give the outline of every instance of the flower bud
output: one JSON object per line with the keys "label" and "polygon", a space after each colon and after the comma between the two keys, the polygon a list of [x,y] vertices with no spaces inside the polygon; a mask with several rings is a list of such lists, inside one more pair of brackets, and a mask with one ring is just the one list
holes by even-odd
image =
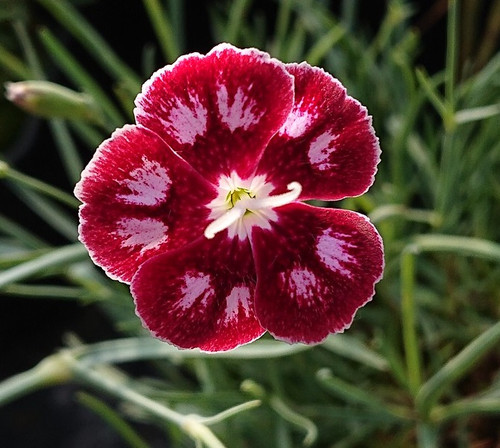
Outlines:
{"label": "flower bud", "polygon": [[100,116],[99,111],[91,97],[85,94],[74,91],[60,85],[51,82],[38,80],[15,82],[16,83],[9,82],[5,83],[6,92],[5,94],[6,98],[28,113],[47,118],[61,118],[75,120],[82,120],[100,122]]}

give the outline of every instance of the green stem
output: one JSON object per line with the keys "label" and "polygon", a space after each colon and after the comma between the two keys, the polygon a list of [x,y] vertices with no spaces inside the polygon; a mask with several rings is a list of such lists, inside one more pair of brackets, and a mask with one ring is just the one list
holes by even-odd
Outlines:
{"label": "green stem", "polygon": [[447,37],[446,59],[445,78],[445,96],[447,107],[449,108],[448,113],[453,114],[455,103],[455,92],[454,92],[456,72],[456,64],[458,45],[459,43],[457,39],[458,28],[458,12],[459,8],[458,4],[458,0],[449,0],[448,5]]}
{"label": "green stem", "polygon": [[286,405],[284,401],[275,395],[269,399],[269,403],[276,413],[277,413],[285,420],[305,430],[306,434],[303,440],[303,445],[308,446],[312,445],[316,440],[318,436],[318,430],[315,424],[311,420],[296,412]]}
{"label": "green stem", "polygon": [[208,426],[219,423],[241,412],[254,408],[258,407],[262,404],[262,400],[250,400],[250,401],[234,406],[219,413],[213,416],[207,417],[200,417],[199,422],[203,424]]}
{"label": "green stem", "polygon": [[85,383],[105,392],[115,397],[136,405],[153,415],[178,425],[183,431],[196,441],[201,441],[211,448],[224,448],[224,446],[206,426],[199,422],[197,416],[182,415],[151,399],[135,391],[122,381],[118,381],[114,378],[87,367],[72,357],[69,352],[65,352],[66,359],[76,377]]}
{"label": "green stem", "polygon": [[417,442],[418,448],[438,448],[439,446],[438,430],[436,427],[424,422],[420,422],[417,426]]}
{"label": "green stem", "polygon": [[408,384],[409,389],[412,395],[416,395],[421,383],[421,370],[420,353],[418,345],[416,325],[416,308],[414,296],[415,282],[415,255],[408,249],[403,252],[401,260],[401,288],[403,339],[406,357]]}
{"label": "green stem", "polygon": [[69,380],[71,376],[66,364],[58,354],[47,357],[37,365],[31,369],[11,377],[1,382],[0,383],[0,407],[14,400],[31,392],[39,389],[57,384],[63,383]]}

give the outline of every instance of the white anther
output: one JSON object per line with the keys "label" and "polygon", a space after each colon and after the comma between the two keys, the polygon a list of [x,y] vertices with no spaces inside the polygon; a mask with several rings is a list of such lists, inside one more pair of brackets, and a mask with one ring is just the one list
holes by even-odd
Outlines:
{"label": "white anther", "polygon": [[287,185],[289,192],[274,196],[270,196],[259,199],[260,198],[253,199],[250,205],[249,210],[258,210],[264,208],[273,208],[282,206],[290,203],[296,200],[300,196],[302,189],[301,183],[296,182],[292,182]]}
{"label": "white anther", "polygon": [[208,239],[214,238],[215,234],[227,228],[234,223],[245,214],[246,208],[242,207],[240,204],[236,204],[234,207],[226,212],[221,216],[210,223],[207,227],[204,232],[204,236]]}

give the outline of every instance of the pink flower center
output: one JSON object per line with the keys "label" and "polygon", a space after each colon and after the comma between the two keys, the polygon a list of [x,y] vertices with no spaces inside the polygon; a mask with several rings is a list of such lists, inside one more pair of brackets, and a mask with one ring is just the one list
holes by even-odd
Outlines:
{"label": "pink flower center", "polygon": [[206,238],[211,239],[219,232],[228,229],[228,237],[233,238],[237,235],[240,240],[245,239],[254,225],[267,229],[271,229],[270,222],[277,220],[277,215],[273,209],[290,203],[296,200],[300,195],[302,188],[298,182],[292,182],[287,185],[288,192],[273,196],[269,195],[275,188],[273,184],[265,181],[265,176],[261,175],[248,179],[243,180],[234,172],[229,176],[221,176],[218,188],[218,196],[206,206],[212,210],[209,217],[212,221],[205,230],[204,234]]}

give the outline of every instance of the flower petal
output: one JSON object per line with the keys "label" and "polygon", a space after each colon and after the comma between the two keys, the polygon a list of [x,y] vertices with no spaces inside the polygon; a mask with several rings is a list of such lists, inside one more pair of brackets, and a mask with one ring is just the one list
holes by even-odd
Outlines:
{"label": "flower petal", "polygon": [[377,165],[380,159],[380,148],[369,117],[365,108],[357,101],[347,95],[344,87],[335,79],[321,69],[302,64],[287,64],[287,70],[295,77],[295,103],[293,109],[285,122],[268,146],[259,165],[257,173],[266,175],[268,180],[282,187],[293,181],[299,182],[303,188],[301,199],[313,199],[336,200],[364,193],[373,183]]}
{"label": "flower petal", "polygon": [[135,113],[137,123],[155,131],[178,153],[209,180],[216,184],[221,174],[229,175],[234,171],[244,179],[254,172],[256,163],[269,140],[285,121],[293,105],[293,80],[282,63],[270,58],[268,54],[255,49],[241,50],[228,44],[220,44],[205,56],[195,53],[180,58],[174,64],[157,71],[143,87],[142,93],[137,97]]}
{"label": "flower petal", "polygon": [[279,208],[279,219],[271,231],[255,227],[252,233],[252,244],[258,280],[255,297],[256,314],[262,326],[277,338],[289,342],[319,343],[330,333],[340,332],[349,327],[356,311],[374,296],[374,284],[381,279],[384,264],[382,241],[376,230],[366,217],[351,211],[319,208],[297,203]]}
{"label": "flower petal", "polygon": [[157,136],[149,130],[136,126],[127,126],[117,131],[98,148],[93,158],[82,174],[82,178],[75,188],[75,194],[83,203],[80,209],[80,239],[86,245],[94,262],[103,268],[109,276],[128,283],[140,265],[146,260],[160,253],[185,245],[201,235],[208,223],[209,208],[205,207],[216,195],[215,189],[178,156]]}
{"label": "flower petal", "polygon": [[211,352],[229,350],[252,341],[261,336],[265,330],[259,324],[255,316],[253,299],[255,284],[254,265],[248,240],[228,239],[226,235],[217,235],[212,241],[202,238],[187,247],[158,256],[143,264],[134,277],[131,286],[136,305],[136,311],[145,326],[158,338],[171,343],[180,348],[197,348]]}

